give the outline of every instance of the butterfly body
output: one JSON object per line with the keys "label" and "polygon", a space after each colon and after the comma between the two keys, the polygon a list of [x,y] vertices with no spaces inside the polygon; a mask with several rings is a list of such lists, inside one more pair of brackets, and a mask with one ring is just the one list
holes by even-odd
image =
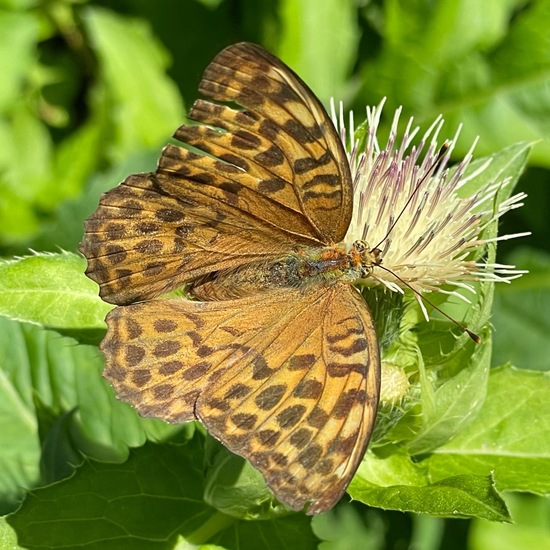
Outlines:
{"label": "butterfly body", "polygon": [[[132,404],[140,414],[176,423],[199,419],[213,436],[257,467],[278,499],[297,511],[307,505],[307,514],[328,511],[340,498],[359,465],[372,433],[378,402],[380,378],[379,351],[371,313],[353,282],[369,275],[373,266],[381,264],[380,253],[359,240],[347,249],[341,244],[351,221],[353,189],[350,168],[342,142],[324,108],[304,82],[293,71],[258,45],[243,43],[225,48],[206,69],[199,90],[219,103],[199,99],[188,115],[200,125],[179,127],[174,136],[195,149],[167,145],[154,173],[133,175],[102,196],[98,209],[86,222],[86,234],[80,248],[88,259],[87,275],[99,284],[102,298],[118,306],[107,315],[108,332],[100,347],[106,358],[105,375],[120,398]],[[161,294],[184,285],[192,299],[162,299]]]}
{"label": "butterfly body", "polygon": [[373,265],[380,262],[379,256],[375,256],[358,241],[347,252],[343,246],[312,248],[305,247],[275,261],[267,263],[252,263],[235,270],[223,271],[197,281],[190,285],[189,293],[200,300],[213,300],[232,299],[271,289],[284,288],[308,288],[314,285],[328,285],[343,281],[351,283],[366,276]]}

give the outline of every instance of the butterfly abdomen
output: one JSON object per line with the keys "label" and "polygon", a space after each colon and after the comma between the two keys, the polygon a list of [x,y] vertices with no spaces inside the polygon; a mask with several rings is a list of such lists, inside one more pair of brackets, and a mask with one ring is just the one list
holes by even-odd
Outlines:
{"label": "butterfly abdomen", "polygon": [[191,289],[191,293],[196,297],[202,300],[222,300],[239,298],[271,289],[309,287],[316,284],[327,284],[343,280],[352,281],[359,278],[359,272],[352,256],[343,249],[334,247],[302,249],[270,263],[253,263],[234,270],[219,272],[206,280],[202,280]]}

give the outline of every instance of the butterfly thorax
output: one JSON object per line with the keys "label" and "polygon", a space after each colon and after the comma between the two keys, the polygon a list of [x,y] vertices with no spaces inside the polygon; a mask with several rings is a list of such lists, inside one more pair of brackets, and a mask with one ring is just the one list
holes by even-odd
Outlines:
{"label": "butterfly thorax", "polygon": [[358,279],[369,277],[373,267],[381,263],[380,253],[378,249],[370,250],[364,241],[356,241],[348,251],[343,246],[319,247],[320,248],[304,247],[274,261],[252,263],[234,270],[221,271],[202,279],[191,286],[190,293],[203,301],[233,299],[255,294],[260,291],[279,288],[289,288],[310,287],[320,284],[331,284],[343,281],[352,283]]}

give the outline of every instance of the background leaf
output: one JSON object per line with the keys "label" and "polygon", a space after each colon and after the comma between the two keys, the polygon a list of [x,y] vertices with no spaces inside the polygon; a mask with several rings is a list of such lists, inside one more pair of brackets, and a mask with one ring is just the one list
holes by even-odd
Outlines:
{"label": "background leaf", "polygon": [[475,550],[513,550],[524,547],[539,548],[545,548],[550,547],[550,500],[546,498],[535,498],[531,495],[521,494],[508,494],[506,499],[513,512],[516,524],[514,526],[479,520],[475,520],[470,536],[470,549]]}
{"label": "background leaf", "polygon": [[[435,3],[424,0],[406,3],[391,0],[383,3],[383,16],[377,13],[376,4],[365,9],[367,15],[376,22],[383,39],[380,54],[364,63],[364,94],[372,103],[376,97],[388,96],[390,111],[403,104],[408,105],[421,121],[431,120],[441,112],[452,129],[463,123],[462,154],[477,135],[481,137],[477,153],[486,154],[520,140],[530,141],[543,140],[548,134],[550,94],[547,84],[550,78],[550,41],[544,22],[550,13],[548,0],[479,3],[474,0],[447,0]],[[540,141],[533,154],[533,162],[548,167],[550,148],[547,141]]]}
{"label": "background leaf", "polygon": [[[208,541],[223,548],[257,549],[259,543],[264,549],[316,548],[316,542],[306,517],[294,514],[267,522],[239,521],[223,514],[203,502],[203,481],[200,457],[201,438],[195,437],[190,443],[181,446],[167,445],[159,446],[147,445],[133,452],[125,464],[116,465],[93,462],[87,462],[69,479],[36,491],[8,521],[20,535],[19,542],[29,549],[59,548],[64,545],[81,546],[105,550],[119,548],[137,549],[173,548],[176,539],[189,545],[201,545]],[[39,531],[27,528],[38,523],[42,526]]]}
{"label": "background leaf", "polygon": [[523,248],[510,259],[530,272],[512,285],[502,285],[496,288],[493,319],[494,331],[494,344],[493,365],[501,365],[509,360],[516,367],[543,371],[548,370],[548,355],[550,348],[548,334],[550,334],[550,255]]}
{"label": "background leaf", "polygon": [[[148,25],[143,21],[123,18],[106,9],[92,8],[86,11],[84,20],[91,38],[92,46],[101,63],[101,77],[113,102],[111,113],[115,116],[115,142],[111,153],[114,159],[120,159],[140,148],[159,146],[174,130],[174,120],[181,119],[183,110],[182,102],[175,86],[163,73],[168,63],[168,54],[151,33]],[[134,93],[138,89],[140,93]]]}
{"label": "background leaf", "polygon": [[[279,12],[284,31],[281,36],[278,52],[316,92],[319,98],[326,104],[331,97],[335,96],[344,99],[346,85],[356,54],[359,38],[359,31],[355,18],[356,3],[351,0],[330,0],[319,3],[315,0],[282,0],[279,6]],[[334,40],[335,31],[339,39]]]}

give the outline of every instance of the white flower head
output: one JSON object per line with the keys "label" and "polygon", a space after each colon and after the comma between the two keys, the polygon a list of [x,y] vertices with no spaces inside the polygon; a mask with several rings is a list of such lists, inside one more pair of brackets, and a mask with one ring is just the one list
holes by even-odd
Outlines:
{"label": "white flower head", "polygon": [[[354,189],[354,207],[352,220],[345,239],[347,247],[357,240],[366,240],[370,247],[381,249],[382,265],[373,267],[372,276],[362,282],[366,285],[382,285],[390,290],[402,293],[404,288],[409,287],[419,294],[430,291],[446,292],[469,302],[457,289],[475,292],[469,281],[497,281],[508,282],[524,273],[513,266],[475,261],[489,242],[529,235],[525,233],[483,239],[484,230],[507,211],[521,206],[526,194],[520,193],[494,206],[497,193],[512,182],[488,180],[482,189],[470,196],[458,192],[465,184],[488,168],[490,159],[466,176],[466,172],[471,161],[475,142],[461,162],[450,170],[448,164],[459,135],[460,127],[452,139],[446,141],[447,148],[443,155],[437,141],[444,121],[441,116],[436,119],[415,147],[412,142],[419,130],[410,118],[402,139],[398,139],[397,131],[401,108],[396,111],[385,148],[381,148],[376,137],[384,100],[376,108],[367,108],[368,131],[364,148],[359,151],[359,143],[356,139],[352,112],[348,132],[344,123],[342,104],[338,116],[332,103],[332,118],[348,151]],[[444,290],[441,285],[451,285],[451,290]]]}

